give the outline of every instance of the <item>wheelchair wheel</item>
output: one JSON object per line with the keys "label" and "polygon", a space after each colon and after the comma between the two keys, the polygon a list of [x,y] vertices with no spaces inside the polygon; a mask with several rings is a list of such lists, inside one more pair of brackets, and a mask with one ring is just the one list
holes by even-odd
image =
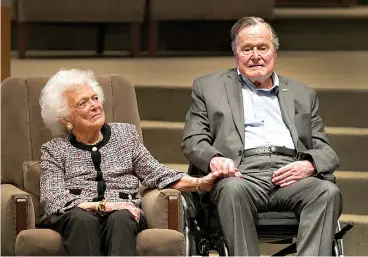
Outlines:
{"label": "wheelchair wheel", "polygon": [[229,253],[226,245],[224,241],[223,244],[222,248],[223,248],[222,256],[229,256]]}
{"label": "wheelchair wheel", "polygon": [[[341,257],[343,257],[344,256],[343,241],[342,239],[334,239],[333,243],[332,256]],[[341,225],[339,219],[337,223],[336,233],[340,231],[341,229]]]}

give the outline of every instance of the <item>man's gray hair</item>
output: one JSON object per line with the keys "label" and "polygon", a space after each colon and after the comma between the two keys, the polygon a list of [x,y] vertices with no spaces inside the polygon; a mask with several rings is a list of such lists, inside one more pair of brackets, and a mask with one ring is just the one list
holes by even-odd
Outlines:
{"label": "man's gray hair", "polygon": [[236,52],[238,34],[240,30],[246,27],[253,26],[260,24],[264,24],[268,29],[270,33],[271,39],[274,47],[276,51],[279,49],[279,40],[277,36],[275,31],[269,23],[265,22],[262,18],[258,17],[244,17],[240,19],[233,25],[233,26],[231,30],[231,45],[234,55]]}
{"label": "man's gray hair", "polygon": [[55,136],[67,135],[67,131],[61,120],[67,118],[69,114],[68,102],[64,92],[73,88],[74,87],[82,85],[89,85],[98,96],[99,101],[102,105],[104,101],[104,95],[101,87],[96,80],[92,71],[87,70],[67,69],[62,69],[50,78],[44,88],[42,89],[39,102],[41,107],[41,115],[45,125],[51,132]]}

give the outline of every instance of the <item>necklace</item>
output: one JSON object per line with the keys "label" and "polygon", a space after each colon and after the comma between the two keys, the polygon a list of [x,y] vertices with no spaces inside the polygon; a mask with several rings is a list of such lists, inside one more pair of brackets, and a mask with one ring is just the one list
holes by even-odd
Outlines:
{"label": "necklace", "polygon": [[102,141],[103,140],[103,136],[100,130],[99,135],[99,136],[97,140],[91,143],[84,143],[87,145],[95,145]]}

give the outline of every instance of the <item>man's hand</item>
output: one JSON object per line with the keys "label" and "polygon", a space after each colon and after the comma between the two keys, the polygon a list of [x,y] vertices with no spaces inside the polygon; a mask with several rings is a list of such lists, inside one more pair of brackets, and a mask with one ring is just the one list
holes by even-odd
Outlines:
{"label": "man's hand", "polygon": [[296,161],[289,164],[279,169],[273,173],[272,177],[272,181],[275,185],[279,185],[280,187],[284,187],[294,183],[298,181],[303,178],[311,176],[315,171],[313,164],[309,161],[305,160],[301,161]]}
{"label": "man's hand", "polygon": [[220,157],[215,157],[211,159],[210,164],[211,174],[212,172],[214,176],[221,178],[234,177],[242,177],[241,173],[239,171],[236,167],[233,160],[228,158]]}

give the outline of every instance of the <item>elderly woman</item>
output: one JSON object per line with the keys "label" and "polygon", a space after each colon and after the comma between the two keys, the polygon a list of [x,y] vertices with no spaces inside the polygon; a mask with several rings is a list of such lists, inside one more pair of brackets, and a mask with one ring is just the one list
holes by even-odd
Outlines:
{"label": "elderly woman", "polygon": [[217,177],[213,173],[200,179],[191,177],[181,172],[169,168],[156,161],[140,141],[137,131],[133,125],[120,123],[105,123],[105,116],[103,107],[104,95],[92,72],[79,70],[61,70],[53,76],[42,90],[40,99],[41,113],[45,124],[55,137],[41,147],[41,166],[42,170],[40,186],[41,194],[41,203],[44,207],[45,213],[40,226],[58,231],[62,236],[65,249],[71,255],[136,255],[135,238],[138,232],[144,228],[144,218],[140,209],[141,197],[138,191],[139,182],[150,188],[160,188],[170,187],[185,191],[201,190],[210,192]]}

